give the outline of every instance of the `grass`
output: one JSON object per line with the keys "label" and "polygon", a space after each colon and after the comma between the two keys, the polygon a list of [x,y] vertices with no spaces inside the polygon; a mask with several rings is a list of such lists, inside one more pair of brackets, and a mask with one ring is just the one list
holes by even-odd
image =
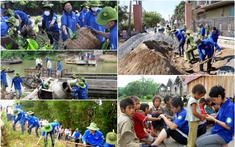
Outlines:
{"label": "grass", "polygon": [[[35,133],[34,130],[35,130],[33,127],[32,132],[30,136],[29,133],[28,135],[26,125],[25,127],[25,131],[23,135],[21,135],[21,131],[20,126],[16,126],[16,131],[13,131],[12,128],[11,122],[7,122],[6,115],[6,114],[3,110],[2,118],[5,125],[4,126],[2,130],[3,138],[4,138],[4,142],[2,142],[1,146],[8,147],[34,147],[36,144],[39,138],[37,138]],[[56,144],[57,147],[63,147],[65,146],[61,141],[55,140]],[[43,138],[40,142],[41,143],[37,146],[44,146],[44,142]],[[49,136],[48,139],[48,146],[51,146],[51,141]],[[38,134],[39,132],[39,137],[41,133],[41,129],[39,129]]]}

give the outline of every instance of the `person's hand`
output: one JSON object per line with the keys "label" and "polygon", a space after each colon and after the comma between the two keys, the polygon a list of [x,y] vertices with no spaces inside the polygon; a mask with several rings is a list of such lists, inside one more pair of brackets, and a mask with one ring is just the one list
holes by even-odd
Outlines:
{"label": "person's hand", "polygon": [[84,144],[82,145],[86,147],[86,143],[82,143]]}
{"label": "person's hand", "polygon": [[201,120],[202,122],[206,117],[206,115],[202,115]]}
{"label": "person's hand", "polygon": [[158,115],[162,118],[166,116],[163,114]]}
{"label": "person's hand", "polygon": [[215,119],[216,118],[210,115],[207,115],[206,119],[210,121],[214,121]]}
{"label": "person's hand", "polygon": [[222,53],[222,51],[221,51],[217,53],[216,56],[219,55],[223,54]]}
{"label": "person's hand", "polygon": [[49,27],[50,29],[53,25],[51,22],[49,25]]}
{"label": "person's hand", "polygon": [[99,31],[93,28],[89,27],[89,31],[90,30],[92,34],[97,35],[98,35],[98,33]]}
{"label": "person's hand", "polygon": [[71,37],[67,34],[66,37],[68,39]]}

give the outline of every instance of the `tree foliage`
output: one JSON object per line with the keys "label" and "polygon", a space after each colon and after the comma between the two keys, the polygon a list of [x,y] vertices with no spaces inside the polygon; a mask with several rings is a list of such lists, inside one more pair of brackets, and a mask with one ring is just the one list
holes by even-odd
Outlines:
{"label": "tree foliage", "polygon": [[156,25],[156,24],[162,22],[160,21],[164,21],[164,20],[161,15],[162,14],[160,14],[156,12],[149,12],[143,11],[143,20],[146,26],[148,27],[152,27]]}
{"label": "tree foliage", "polygon": [[25,112],[29,111],[33,111],[38,118],[44,118],[48,120],[49,122],[53,122],[54,119],[57,119],[63,127],[68,127],[73,129],[78,128],[83,134],[86,129],[90,124],[91,122],[95,122],[100,129],[101,131],[104,135],[113,130],[114,129],[116,133],[117,131],[116,132],[117,124],[117,105],[116,101],[101,101],[97,100],[97,101],[46,101],[21,101],[22,105],[21,103],[22,108]]}
{"label": "tree foliage", "polygon": [[186,2],[185,1],[181,1],[180,4],[177,5],[174,10],[174,13],[171,18],[173,22],[176,20],[177,20],[177,22],[181,21],[185,21],[185,4]]}
{"label": "tree foliage", "polygon": [[118,92],[118,96],[119,98],[123,98],[127,96],[134,95],[138,96],[139,98],[143,98],[149,94],[153,95],[157,92],[157,88],[158,84],[155,82],[154,81],[154,80],[150,78],[151,79],[146,79],[143,77],[140,78],[142,79],[134,81],[127,84],[126,87],[123,88],[119,87]]}

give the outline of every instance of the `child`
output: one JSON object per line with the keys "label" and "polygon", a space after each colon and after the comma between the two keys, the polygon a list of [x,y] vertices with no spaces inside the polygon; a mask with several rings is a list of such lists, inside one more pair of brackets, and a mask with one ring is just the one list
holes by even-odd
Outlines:
{"label": "child", "polygon": [[167,94],[164,98],[164,103],[166,104],[164,108],[163,109],[164,114],[167,115],[167,118],[172,121],[174,117],[174,114],[172,110],[171,111],[171,107],[170,103],[172,99],[172,97],[168,95]]}
{"label": "child", "polygon": [[[133,116],[134,122],[134,128],[137,136],[140,140],[142,142],[145,144],[150,144],[154,142],[155,140],[156,139],[151,136],[152,135],[147,134],[144,130],[143,123],[144,123],[148,120],[154,121],[159,120],[161,119],[159,118],[149,118],[142,114],[136,111],[141,110],[140,109],[140,102],[138,97],[136,96],[132,96],[130,97],[134,100],[135,104],[135,111],[137,112],[135,112]],[[149,107],[147,107],[147,111],[149,114],[148,110],[149,112]],[[145,109],[144,111],[146,111]]]}
{"label": "child", "polygon": [[[152,100],[153,104],[153,105],[150,109],[150,114],[152,114],[152,117],[159,117],[159,115],[163,113],[163,108],[160,106],[161,102],[161,97],[156,95],[155,95]],[[161,125],[160,130],[162,127],[163,122],[162,119],[158,120],[160,121],[156,121],[152,122],[153,126],[153,127],[155,130],[156,133],[156,129],[157,125]]]}
{"label": "child", "polygon": [[125,132],[130,131],[132,132],[134,136],[133,138],[134,138],[131,142],[125,143],[126,145],[126,147],[140,147],[139,139],[137,137],[134,128],[132,115],[133,116],[135,112],[135,104],[133,100],[129,97],[126,97],[120,101],[120,108],[122,113],[119,115],[118,120],[118,133],[117,131],[118,139],[118,145],[119,147],[122,141],[123,140],[120,140],[122,136]]}
{"label": "child", "polygon": [[107,133],[106,137],[106,141],[103,147],[115,147],[115,146],[117,143],[117,134],[113,132],[108,132],[110,133]]}
{"label": "child", "polygon": [[[207,122],[205,118],[204,120],[199,122],[198,129],[197,137],[200,137],[198,136],[206,133],[206,128],[207,130],[206,125],[207,123],[205,122]],[[201,111],[201,114],[206,117],[206,113],[204,109],[204,107],[206,104],[206,99],[205,98],[201,98],[199,101],[199,107]]]}
{"label": "child", "polygon": [[204,108],[206,112],[206,114],[211,115],[211,114],[215,113],[214,107],[212,106],[212,102],[210,98],[207,98],[206,100],[206,104]]}
{"label": "child", "polygon": [[204,120],[205,116],[201,115],[201,113],[200,109],[198,105],[198,100],[205,95],[206,91],[205,87],[201,84],[197,84],[193,87],[192,92],[192,97],[190,97],[190,98],[187,105],[187,114],[185,119],[188,121],[189,130],[188,139],[187,147],[195,147],[195,144],[197,136],[197,132],[198,128],[199,120]]}

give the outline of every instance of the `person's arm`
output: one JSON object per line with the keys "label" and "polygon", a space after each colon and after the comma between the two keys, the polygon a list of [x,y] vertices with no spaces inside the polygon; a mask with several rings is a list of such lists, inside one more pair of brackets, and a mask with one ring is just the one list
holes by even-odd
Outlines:
{"label": "person's arm", "polygon": [[205,119],[204,118],[203,116],[199,114],[196,110],[197,104],[196,103],[192,103],[191,105],[192,109],[192,114],[196,117],[197,117],[201,120]]}
{"label": "person's arm", "polygon": [[77,30],[78,29],[80,29],[80,27],[79,23],[76,23]]}
{"label": "person's arm", "polygon": [[179,126],[169,120],[167,118],[164,114],[161,114],[160,117],[164,120],[166,124],[171,130],[174,130]]}
{"label": "person's arm", "polygon": [[201,63],[203,60],[203,54],[201,48],[198,46],[197,46],[200,60]]}
{"label": "person's arm", "polygon": [[17,14],[16,16],[19,20],[20,23],[22,21],[21,17]]}
{"label": "person's arm", "polygon": [[43,136],[40,136],[40,137],[37,143],[36,142],[36,146],[39,145],[40,141],[42,140]]}
{"label": "person's arm", "polygon": [[101,132],[99,142],[97,147],[102,147],[102,146],[104,139],[103,134]]}
{"label": "person's arm", "polygon": [[220,48],[216,42],[209,41],[216,47],[216,48],[218,51],[218,55],[222,53]]}
{"label": "person's arm", "polygon": [[97,31],[97,34],[102,36],[108,39],[109,39],[109,37],[110,33],[100,32],[102,31]]}
{"label": "person's arm", "polygon": [[87,141],[87,134],[86,131],[82,137],[83,145],[86,146],[87,144],[86,145]]}
{"label": "person's arm", "polygon": [[147,117],[147,120],[150,121],[160,121],[162,119],[160,117],[156,118],[157,117]]}
{"label": "person's arm", "polygon": [[221,121],[210,115],[207,115],[206,119],[210,121],[213,121],[224,128],[228,130],[232,129],[231,128],[230,126],[227,126],[225,122]]}

